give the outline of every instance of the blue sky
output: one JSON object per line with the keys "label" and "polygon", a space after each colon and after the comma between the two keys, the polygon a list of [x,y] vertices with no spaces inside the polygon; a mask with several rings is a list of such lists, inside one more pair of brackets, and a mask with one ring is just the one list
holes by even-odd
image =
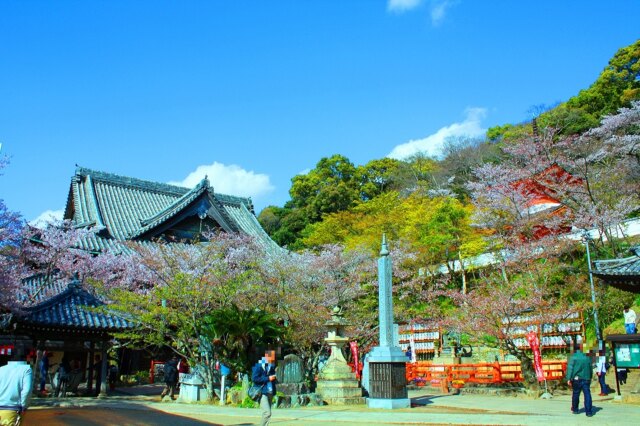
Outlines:
{"label": "blue sky", "polygon": [[320,158],[340,152],[357,165],[390,155],[399,158],[421,149],[434,155],[447,136],[480,136],[490,126],[528,120],[532,106],[564,101],[593,82],[617,50],[638,40],[639,1],[388,0],[80,1],[5,1],[0,2],[0,144],[11,162],[0,179],[0,196],[11,210],[20,211],[27,220],[64,208],[75,165],[144,179],[193,185],[207,173],[216,191],[252,197],[258,213],[266,204],[283,205],[288,199],[291,177],[314,167]]}

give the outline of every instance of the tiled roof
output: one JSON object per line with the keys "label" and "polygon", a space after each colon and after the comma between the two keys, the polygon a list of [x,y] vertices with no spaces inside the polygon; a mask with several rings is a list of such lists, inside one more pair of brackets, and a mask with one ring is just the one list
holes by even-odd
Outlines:
{"label": "tiled roof", "polygon": [[631,249],[633,256],[627,257],[622,259],[602,260],[594,262],[593,274],[614,287],[629,291],[636,293],[640,293],[640,246]]}
{"label": "tiled roof", "polygon": [[33,306],[26,308],[19,314],[17,319],[21,326],[53,328],[57,329],[110,332],[134,327],[133,323],[117,315],[111,313],[93,312],[90,308],[105,305],[100,300],[82,288],[78,281],[68,282],[67,288],[58,294],[47,299]]}
{"label": "tiled roof", "polygon": [[47,279],[45,275],[41,274],[34,275],[22,280],[21,303],[25,306],[33,306],[43,302],[61,293],[66,290],[67,284],[62,280],[55,277],[51,279]]}
{"label": "tiled roof", "polygon": [[241,232],[257,237],[261,244],[275,250],[280,249],[264,231],[255,217],[251,199],[215,193],[206,178],[192,189],[177,186],[116,175],[78,167],[72,180],[64,218],[73,220],[76,226],[95,226],[100,230],[99,237],[84,241],[81,245],[91,250],[101,251],[108,247],[118,246],[117,241],[150,239],[155,236],[154,232],[189,209],[199,209],[227,232]]}

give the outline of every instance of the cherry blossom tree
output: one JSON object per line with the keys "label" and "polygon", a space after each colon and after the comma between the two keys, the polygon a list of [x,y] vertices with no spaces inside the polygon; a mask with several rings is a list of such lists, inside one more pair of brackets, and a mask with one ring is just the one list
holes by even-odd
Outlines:
{"label": "cherry blossom tree", "polygon": [[[498,239],[504,242],[533,237],[544,228],[551,233],[568,228],[586,229],[597,228],[602,236],[612,242],[612,232],[631,213],[640,208],[640,163],[638,151],[640,136],[637,128],[640,123],[640,102],[633,102],[631,108],[623,108],[617,114],[603,119],[601,126],[578,136],[561,136],[552,128],[541,129],[538,134],[529,136],[504,146],[506,159],[498,164],[485,164],[475,170],[475,180],[469,185],[474,203],[477,207],[477,223],[494,230]],[[552,209],[544,209],[555,202],[556,206]]]}
{"label": "cherry blossom tree", "polygon": [[[631,107],[603,120],[600,127],[576,136],[561,136],[552,128],[541,129],[535,134],[504,145],[505,158],[499,164],[486,164],[475,169],[475,180],[468,185],[476,211],[474,218],[476,225],[491,232],[488,236],[495,255],[500,261],[499,268],[478,271],[480,278],[468,296],[453,292],[435,293],[448,298],[458,307],[457,314],[443,320],[473,338],[498,347],[520,359],[527,383],[534,383],[529,353],[514,343],[520,323],[511,319],[526,316],[536,324],[555,323],[569,312],[586,308],[590,305],[581,294],[584,290],[585,274],[577,275],[564,270],[560,259],[572,250],[571,242],[553,237],[570,230],[596,228],[611,242],[611,231],[640,206],[638,179],[638,131],[640,102]],[[554,282],[562,276],[565,282]]]}
{"label": "cherry blossom tree", "polygon": [[[487,269],[479,272],[480,276],[472,291],[465,295],[458,291],[442,289],[431,292],[430,299],[447,298],[457,309],[444,312],[435,312],[443,307],[433,304],[432,316],[440,319],[440,324],[443,328],[463,333],[471,343],[496,348],[517,358],[520,362],[526,387],[535,387],[537,382],[530,351],[525,341],[525,333],[531,329],[541,334],[543,328],[568,320],[569,316],[589,306],[582,295],[588,292],[585,276],[567,273],[565,265],[555,255],[546,257],[533,256],[528,261],[510,262],[507,269],[509,275],[506,281],[502,271]],[[569,340],[564,342],[569,348]]]}
{"label": "cherry blossom tree", "polygon": [[[215,356],[228,365],[240,368],[245,366],[231,358],[232,351],[215,349],[224,340],[230,342],[229,333],[239,325],[230,320],[224,328],[216,319],[219,312],[239,312],[238,318],[242,318],[242,313],[261,309],[260,300],[256,295],[263,286],[260,280],[260,260],[265,254],[260,246],[250,237],[237,234],[208,232],[204,236],[205,242],[192,244],[156,242],[152,244],[131,242],[127,246],[131,252],[123,256],[135,260],[119,265],[126,273],[120,274],[107,281],[94,283],[108,303],[106,309],[132,319],[137,325],[135,329],[117,334],[117,337],[135,347],[167,347],[193,365],[202,376],[212,398],[216,374],[215,367]],[[136,279],[141,285],[131,288],[131,275],[138,275]],[[252,348],[239,348],[244,354]],[[138,268],[132,272],[131,267]],[[236,339],[236,343],[244,340]]]}
{"label": "cherry blossom tree", "polygon": [[326,334],[325,322],[330,318],[332,308],[339,306],[343,308],[347,320],[354,324],[353,329],[348,331],[350,338],[357,340],[371,325],[360,320],[359,313],[361,308],[359,302],[368,288],[372,286],[375,276],[372,266],[375,262],[368,252],[356,250],[346,251],[340,245],[328,245],[320,248],[318,252],[306,251],[300,253],[284,252],[279,255],[266,258],[263,270],[265,274],[264,279],[269,291],[260,293],[267,305],[281,317],[286,327],[286,343],[305,360],[307,373],[310,379],[316,370],[319,357],[325,348],[324,341]]}
{"label": "cherry blossom tree", "polygon": [[[21,241],[20,237],[24,223],[20,214],[12,211],[5,205],[4,200],[0,199],[0,316],[0,328],[6,325],[12,316],[9,312],[9,308],[15,304],[15,300],[16,290],[20,275],[19,250]],[[8,159],[4,156],[0,158],[0,176],[2,175],[2,171],[8,163]]]}

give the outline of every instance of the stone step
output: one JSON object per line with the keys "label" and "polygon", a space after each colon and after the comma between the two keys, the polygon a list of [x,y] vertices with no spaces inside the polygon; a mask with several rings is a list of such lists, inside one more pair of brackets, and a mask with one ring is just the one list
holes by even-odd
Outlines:
{"label": "stone step", "polygon": [[362,389],[358,388],[348,387],[322,387],[318,386],[316,389],[316,393],[322,395],[324,401],[328,398],[345,398],[358,397],[362,396]]}
{"label": "stone step", "polygon": [[329,405],[363,405],[367,402],[364,397],[346,397],[344,398],[324,398],[323,400]]}

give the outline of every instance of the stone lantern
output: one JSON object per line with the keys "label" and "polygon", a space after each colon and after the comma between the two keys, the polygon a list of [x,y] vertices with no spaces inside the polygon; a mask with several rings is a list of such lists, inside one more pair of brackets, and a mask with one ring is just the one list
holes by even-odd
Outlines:
{"label": "stone lantern", "polygon": [[365,401],[362,395],[362,391],[354,372],[352,372],[343,355],[342,348],[348,342],[348,338],[344,336],[344,328],[348,325],[342,315],[342,309],[336,306],[333,310],[331,320],[326,322],[325,325],[328,331],[327,336],[324,340],[330,346],[331,354],[324,367],[319,374],[316,389],[316,393],[322,396],[322,400],[328,404],[339,405],[343,405],[364,404]]}

